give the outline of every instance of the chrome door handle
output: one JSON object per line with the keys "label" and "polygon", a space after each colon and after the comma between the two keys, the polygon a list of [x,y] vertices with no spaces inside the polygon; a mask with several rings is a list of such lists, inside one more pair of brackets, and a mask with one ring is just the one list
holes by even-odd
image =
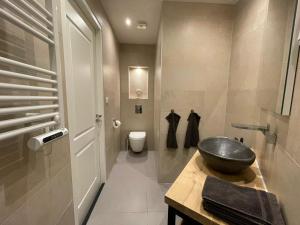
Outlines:
{"label": "chrome door handle", "polygon": [[102,119],[102,115],[100,114],[96,114],[96,122],[100,122]]}

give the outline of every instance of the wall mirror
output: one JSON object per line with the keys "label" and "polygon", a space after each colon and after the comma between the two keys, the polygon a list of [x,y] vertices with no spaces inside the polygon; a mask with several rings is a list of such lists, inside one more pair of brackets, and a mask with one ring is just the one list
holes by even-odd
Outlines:
{"label": "wall mirror", "polygon": [[129,99],[148,99],[148,80],[149,68],[147,67],[131,66],[128,68],[129,82]]}
{"label": "wall mirror", "polygon": [[264,32],[263,41],[260,74],[258,82],[258,103],[260,107],[284,116],[289,116],[291,111],[297,67],[299,52],[299,46],[298,39],[300,28],[300,13],[298,0],[269,0],[268,4],[268,9]]}

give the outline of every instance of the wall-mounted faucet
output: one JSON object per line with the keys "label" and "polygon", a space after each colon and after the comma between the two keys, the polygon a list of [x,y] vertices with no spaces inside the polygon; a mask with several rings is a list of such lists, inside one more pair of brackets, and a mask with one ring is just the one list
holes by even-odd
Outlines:
{"label": "wall-mounted faucet", "polygon": [[275,132],[271,132],[270,129],[270,125],[268,124],[265,126],[259,125],[243,124],[235,123],[231,123],[232,127],[240,129],[253,130],[257,131],[261,131],[266,137],[268,143],[272,144],[276,144],[277,138],[277,134]]}
{"label": "wall-mounted faucet", "polygon": [[242,136],[240,139],[236,137],[234,138],[237,142],[238,141],[242,143],[244,143],[244,138]]}

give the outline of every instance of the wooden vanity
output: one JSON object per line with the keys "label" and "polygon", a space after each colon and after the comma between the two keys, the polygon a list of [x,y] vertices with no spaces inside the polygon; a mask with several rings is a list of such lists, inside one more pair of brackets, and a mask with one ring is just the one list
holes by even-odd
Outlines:
{"label": "wooden vanity", "polygon": [[265,186],[259,169],[256,162],[249,168],[243,172],[237,175],[227,175],[214,171],[207,166],[199,152],[197,151],[193,156],[186,166],[165,195],[165,202],[169,205],[168,214],[168,225],[175,225],[175,216],[177,215],[193,222],[205,225],[228,224],[204,210],[202,203],[202,190],[207,176],[214,176],[241,186],[245,186],[258,189],[265,190]]}

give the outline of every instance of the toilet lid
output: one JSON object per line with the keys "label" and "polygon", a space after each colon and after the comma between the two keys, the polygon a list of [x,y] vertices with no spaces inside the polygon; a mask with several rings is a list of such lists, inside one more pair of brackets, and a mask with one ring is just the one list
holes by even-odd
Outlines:
{"label": "toilet lid", "polygon": [[129,137],[129,138],[136,139],[141,139],[146,137],[146,132],[130,132]]}

